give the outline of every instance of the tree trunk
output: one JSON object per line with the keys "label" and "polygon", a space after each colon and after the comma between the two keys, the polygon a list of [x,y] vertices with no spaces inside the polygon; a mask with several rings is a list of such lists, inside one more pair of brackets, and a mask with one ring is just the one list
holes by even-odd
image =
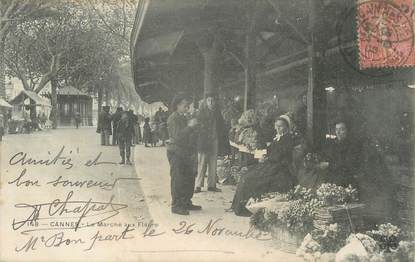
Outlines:
{"label": "tree trunk", "polygon": [[117,107],[120,107],[121,105],[122,95],[121,97],[121,92],[122,91],[118,90],[117,95]]}
{"label": "tree trunk", "polygon": [[51,115],[50,119],[52,122],[52,128],[55,129],[57,128],[58,122],[58,118],[57,101],[57,83],[56,79],[52,79],[51,82],[51,107],[52,105],[51,112],[50,116]]}
{"label": "tree trunk", "polygon": [[36,118],[37,114],[36,106],[36,102],[30,99],[29,98],[30,102],[30,117],[31,121],[33,121],[34,122]]}
{"label": "tree trunk", "polygon": [[5,65],[4,58],[5,38],[1,37],[0,38],[0,98],[6,98],[6,94],[5,77]]}
{"label": "tree trunk", "polygon": [[104,91],[105,95],[105,105],[108,106],[110,105],[110,96],[108,88],[106,87]]}
{"label": "tree trunk", "polygon": [[98,100],[97,98],[98,102],[97,100],[98,106],[98,115],[100,114],[102,110],[103,98],[103,91],[101,87],[99,87],[98,92]]}

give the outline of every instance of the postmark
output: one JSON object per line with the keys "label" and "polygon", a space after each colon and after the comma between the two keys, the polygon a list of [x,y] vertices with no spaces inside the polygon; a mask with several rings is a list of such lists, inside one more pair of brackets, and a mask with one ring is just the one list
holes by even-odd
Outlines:
{"label": "postmark", "polygon": [[412,17],[413,11],[412,0],[378,0],[376,1],[358,1],[356,12],[360,69],[409,66],[415,65],[413,53],[414,38]]}
{"label": "postmark", "polygon": [[359,50],[358,41],[358,28],[356,16],[359,5],[356,1],[356,3],[351,5],[346,5],[343,9],[339,14],[336,23],[336,31],[337,45],[339,48],[339,52],[343,59],[344,63],[357,73],[364,76],[373,77],[385,77],[393,74],[393,68],[387,67],[367,68],[363,70],[360,66]]}

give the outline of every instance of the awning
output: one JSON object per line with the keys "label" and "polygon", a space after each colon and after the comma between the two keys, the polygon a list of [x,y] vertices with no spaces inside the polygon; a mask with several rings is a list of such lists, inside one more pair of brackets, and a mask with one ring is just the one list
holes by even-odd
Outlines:
{"label": "awning", "polygon": [[241,30],[245,30],[245,24],[239,22],[244,19],[240,0],[208,0],[187,0],[175,1],[153,0],[143,0],[138,3],[135,21],[131,36],[131,47],[130,45],[133,78],[136,90],[142,100],[148,103],[157,102],[169,103],[174,95],[180,92],[194,96],[203,92],[203,62],[202,55],[196,41],[205,31],[213,26],[218,26],[218,23],[236,27]]}
{"label": "awning", "polygon": [[28,98],[35,102],[35,105],[38,106],[46,106],[50,107],[50,103],[48,103],[48,101],[42,98],[36,93],[32,91],[22,90],[18,95],[9,102],[12,105],[19,104],[23,104],[26,99]]}
{"label": "awning", "polygon": [[167,54],[171,55],[174,51],[176,47],[183,35],[183,31],[179,32],[174,32],[141,41],[137,43],[136,52],[137,58],[140,59],[150,57],[156,55]]}
{"label": "awning", "polygon": [[7,108],[12,108],[12,107],[8,102],[1,98],[0,99],[0,107]]}

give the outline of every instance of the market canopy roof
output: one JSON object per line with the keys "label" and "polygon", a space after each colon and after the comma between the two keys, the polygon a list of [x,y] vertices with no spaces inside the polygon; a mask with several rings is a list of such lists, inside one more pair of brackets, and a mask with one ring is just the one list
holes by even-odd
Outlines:
{"label": "market canopy roof", "polygon": [[183,31],[179,32],[173,32],[169,33],[156,37],[144,40],[138,43],[136,50],[138,58],[145,58],[157,55],[167,54],[170,55],[173,53],[183,34]]}
{"label": "market canopy roof", "polygon": [[62,88],[59,88],[57,91],[57,95],[75,96],[88,96],[89,98],[89,95],[78,89],[72,86],[66,86]]}
{"label": "market canopy roof", "polygon": [[[214,0],[210,1],[200,0],[166,1],[156,0],[140,1],[137,10],[135,22],[131,37],[132,70],[136,91],[145,102],[150,103],[160,101],[167,103],[175,93],[183,91],[202,90],[203,80],[200,75],[203,69],[201,61],[201,55],[194,40],[194,35],[200,34],[200,30],[207,29],[213,24],[218,22],[236,25],[243,16],[239,0]],[[218,21],[223,18],[227,19]]]}
{"label": "market canopy roof", "polygon": [[0,98],[0,107],[8,108],[12,108],[12,106],[6,101],[2,98]]}
{"label": "market canopy roof", "polygon": [[[201,37],[213,28],[217,29],[223,51],[221,58],[221,84],[222,90],[235,87],[240,89],[244,85],[247,21],[247,1],[233,0],[186,0],[180,1],[144,0],[139,3],[131,39],[132,70],[136,91],[146,102],[163,101],[169,96],[183,90],[191,92],[183,82],[175,83],[174,78],[179,78],[189,70],[193,70],[193,78],[187,75],[196,95],[201,93],[203,82],[203,65],[197,64],[197,55],[202,59],[196,44]],[[256,69],[259,82],[263,79],[268,83],[276,80],[275,84],[285,88],[297,85],[307,86],[308,47],[311,41],[310,30],[310,20],[314,25],[314,37],[319,40],[316,49],[323,60],[325,74],[320,77],[323,85],[334,84],[344,87],[357,84],[370,84],[375,79],[382,81],[389,78],[395,79],[412,78],[413,68],[360,70],[357,50],[356,1],[332,0],[318,1],[318,17],[310,17],[309,0],[266,0],[257,2],[256,30]],[[144,43],[156,43],[166,48],[156,47],[152,53],[143,48]],[[172,45],[175,32],[183,32],[174,48],[169,49]],[[185,60],[179,55],[180,51],[183,56],[194,56],[196,59]],[[164,60],[160,62],[160,57],[153,54],[164,54]],[[352,58],[349,62],[344,56]],[[192,41],[197,48],[191,47]],[[161,50],[170,50],[162,53]],[[187,52],[182,50],[187,48]]]}
{"label": "market canopy roof", "polygon": [[32,91],[24,90],[22,90],[18,95],[9,102],[11,105],[22,104],[23,104],[26,99],[28,98],[32,100],[36,105],[41,106],[50,106],[50,103],[46,100],[42,98],[36,93]]}
{"label": "market canopy roof", "polygon": [[[203,87],[203,65],[192,59],[185,60],[176,54],[182,52],[184,56],[191,56],[203,60],[197,44],[200,39],[214,28],[223,49],[221,67],[221,86],[226,86],[243,78],[243,74],[245,70],[245,53],[246,33],[248,25],[247,13],[249,1],[231,0],[189,0],[177,1],[148,0],[140,2],[137,10],[135,22],[131,37],[132,71],[137,92],[146,102],[163,101],[166,94],[173,94],[184,90],[190,92],[182,83],[177,84],[170,80],[165,81],[166,76],[172,75],[173,70],[177,77],[181,77],[182,73],[194,69],[193,78],[199,79],[200,83],[191,78],[194,94],[201,94]],[[295,63],[278,72],[283,72],[307,63],[307,47],[309,43],[309,11],[308,0],[265,0],[256,2],[256,60],[257,72],[264,75],[279,64],[283,66],[289,63]],[[337,16],[341,9],[333,11],[332,5],[350,6],[350,4],[340,0],[325,1],[325,11],[324,16],[315,18],[320,26],[320,30],[325,38],[333,38],[335,34],[335,23],[324,23],[323,18],[332,18]],[[165,47],[171,52],[161,52],[162,48],[157,47],[154,51],[150,53],[151,48],[144,48],[145,44],[156,43]],[[166,53],[164,62],[155,61],[155,54]],[[174,36],[181,32],[177,43]],[[304,60],[301,65],[296,60]],[[304,74],[302,70],[296,74]],[[192,48],[191,43],[197,48]],[[187,48],[187,52],[181,50]]]}

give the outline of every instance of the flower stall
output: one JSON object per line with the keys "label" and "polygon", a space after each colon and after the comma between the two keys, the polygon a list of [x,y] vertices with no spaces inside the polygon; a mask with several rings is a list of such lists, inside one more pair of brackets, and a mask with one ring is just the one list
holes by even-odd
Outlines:
{"label": "flower stall", "polygon": [[385,262],[392,261],[402,261],[407,262],[414,261],[415,257],[414,249],[415,245],[415,241],[408,241],[408,236],[404,236],[401,231],[397,226],[388,223],[379,225],[376,229],[362,233],[353,233],[347,236],[341,235],[337,224],[332,224],[323,230],[314,230],[306,236],[296,252],[297,256],[301,257],[306,261],[334,261],[338,262],[355,261]]}
{"label": "flower stall", "polygon": [[307,261],[334,261],[338,262],[355,261],[374,261],[378,262],[397,261],[414,261],[415,242],[408,240],[414,238],[396,226],[389,223],[379,225],[371,229],[366,226],[364,222],[365,205],[359,203],[357,190],[351,186],[345,187],[327,183],[322,185],[316,190],[298,186],[283,194],[277,192],[264,194],[258,199],[251,198],[247,204],[247,208],[253,213],[250,222],[257,229],[271,233],[275,244],[280,250],[293,253]]}
{"label": "flower stall", "polygon": [[[336,222],[342,234],[346,235],[354,231],[356,225],[361,226],[360,218],[365,205],[357,203],[357,191],[350,186],[346,188],[330,184],[322,184],[315,192],[308,188],[297,186],[289,191],[285,194],[277,193],[266,194],[259,199],[252,199],[248,202],[247,207],[253,214],[251,218],[251,223],[259,229],[269,231],[273,236],[280,249],[294,253],[300,245],[306,235],[315,229],[322,229]],[[345,211],[351,216],[345,216]]]}

